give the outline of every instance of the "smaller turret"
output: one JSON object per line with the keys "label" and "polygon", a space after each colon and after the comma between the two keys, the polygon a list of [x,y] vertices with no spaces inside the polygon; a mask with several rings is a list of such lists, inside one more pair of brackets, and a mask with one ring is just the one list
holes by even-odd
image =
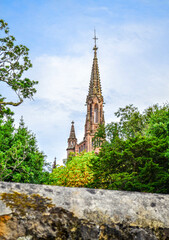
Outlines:
{"label": "smaller turret", "polygon": [[75,149],[77,145],[77,139],[75,134],[74,121],[73,122],[72,120],[71,125],[72,123],[70,133],[68,140],[67,156],[68,157],[70,152],[75,152]]}

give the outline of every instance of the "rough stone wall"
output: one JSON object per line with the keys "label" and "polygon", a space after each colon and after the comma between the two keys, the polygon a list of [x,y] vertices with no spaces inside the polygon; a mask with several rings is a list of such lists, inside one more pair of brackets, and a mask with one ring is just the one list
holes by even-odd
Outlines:
{"label": "rough stone wall", "polygon": [[[51,198],[53,203],[56,207],[60,207],[73,213],[75,217],[81,219],[85,219],[92,222],[96,224],[111,224],[112,222],[116,224],[121,224],[125,222],[130,226],[136,226],[146,228],[146,227],[153,228],[169,228],[169,195],[155,194],[132,192],[113,191],[107,190],[96,189],[74,188],[60,187],[56,186],[40,185],[30,184],[12,183],[0,182],[0,193],[10,193],[14,191],[22,193],[31,194],[35,193],[45,197]],[[8,214],[12,211],[8,208],[6,208],[5,204],[0,200],[0,216]]]}

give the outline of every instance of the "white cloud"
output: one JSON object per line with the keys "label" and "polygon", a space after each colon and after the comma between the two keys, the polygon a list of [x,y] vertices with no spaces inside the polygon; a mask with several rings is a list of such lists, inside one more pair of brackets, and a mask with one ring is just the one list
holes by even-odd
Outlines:
{"label": "white cloud", "polygon": [[[51,101],[55,101],[56,105],[58,106],[63,104],[68,110],[77,110],[77,104],[79,104],[79,108],[84,100],[85,93],[89,83],[89,77],[90,73],[88,59],[86,56],[74,58],[68,57],[43,56],[42,56],[35,59],[34,64],[34,70],[33,74],[39,82],[38,92],[37,94],[37,98],[42,99],[50,100]],[[73,104],[76,103],[76,106]]]}
{"label": "white cloud", "polygon": [[[165,25],[161,25],[161,29],[158,25],[132,24],[114,28],[112,32],[105,36],[101,34],[100,38],[98,55],[99,61],[100,72],[104,98],[106,103],[105,108],[105,115],[106,122],[111,122],[114,118],[113,114],[118,108],[132,103],[142,109],[157,102],[162,103],[166,102],[168,98],[169,84],[169,69],[167,63],[169,56],[164,60],[160,54],[167,46],[163,41],[164,32],[166,31]],[[84,133],[84,129],[86,109],[85,104],[90,78],[93,57],[90,53],[90,49],[82,46],[78,42],[78,49],[82,51],[78,56],[68,55],[70,56],[56,56],[42,55],[33,59],[33,68],[30,74],[30,78],[39,81],[35,102],[24,103],[22,107],[18,108],[16,112],[17,117],[24,115],[26,124],[37,134],[38,141],[40,146],[49,157],[50,162],[56,156],[59,161],[66,156],[67,139],[69,135],[71,121],[75,120],[76,133],[79,141],[81,141]],[[71,48],[77,50],[76,43]]]}
{"label": "white cloud", "polygon": [[82,138],[84,128],[79,129],[78,124],[85,121],[85,102],[89,84],[92,59],[90,63],[88,56],[78,57],[58,57],[45,55],[34,59],[33,64],[34,67],[31,72],[29,78],[39,81],[34,103],[26,101],[20,108],[16,109],[16,118],[18,122],[21,115],[23,115],[26,123],[32,131],[36,133],[38,137],[39,143],[45,153],[49,156],[51,162],[52,155],[60,160],[66,156],[67,139],[69,135],[70,127],[70,122],[74,120],[77,127],[77,135]]}

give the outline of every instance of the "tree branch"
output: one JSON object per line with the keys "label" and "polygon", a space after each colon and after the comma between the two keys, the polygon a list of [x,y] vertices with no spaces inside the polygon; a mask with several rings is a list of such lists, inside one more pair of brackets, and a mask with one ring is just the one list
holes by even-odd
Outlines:
{"label": "tree branch", "polygon": [[23,101],[22,97],[21,99],[20,97],[20,101],[16,103],[14,102],[8,102],[0,101],[0,105],[9,105],[16,106],[20,105]]}

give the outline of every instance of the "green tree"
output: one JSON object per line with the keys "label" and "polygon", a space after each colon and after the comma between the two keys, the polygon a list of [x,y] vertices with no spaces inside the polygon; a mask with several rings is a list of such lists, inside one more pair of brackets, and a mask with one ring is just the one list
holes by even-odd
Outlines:
{"label": "green tree", "polygon": [[5,96],[4,98],[1,94],[0,97],[0,102],[1,110],[7,105],[17,106],[22,103],[24,98],[29,98],[31,99],[36,91],[37,90],[33,87],[39,82],[35,81],[32,81],[28,78],[24,78],[22,77],[23,73],[29,69],[32,65],[30,61],[28,56],[29,50],[27,47],[21,44],[19,45],[15,45],[15,41],[16,41],[15,37],[9,34],[9,31],[8,24],[1,19],[0,22],[1,37],[0,38],[0,81],[4,83],[13,90],[16,94],[19,100],[15,102],[11,101],[6,101]]}
{"label": "green tree", "polygon": [[169,188],[168,184],[169,178],[169,106],[166,104],[162,106],[155,105],[147,109],[141,114],[137,108],[133,108],[133,106],[128,107],[119,110],[117,116],[120,117],[120,121],[116,123],[112,123],[106,126],[107,139],[109,140],[102,144],[100,152],[98,156],[99,160],[91,159],[91,170],[93,171],[94,181],[88,186],[93,187],[126,190],[165,193],[169,193]]}
{"label": "green tree", "polygon": [[148,113],[142,114],[137,110],[139,109],[135,107],[131,104],[132,105],[129,105],[124,108],[119,108],[119,109],[115,114],[116,117],[119,118],[119,121],[110,123],[105,126],[104,125],[100,125],[95,134],[94,139],[96,143],[101,140],[102,144],[105,140],[105,139],[109,142],[113,142],[117,138],[126,139],[130,137],[134,137],[138,134],[144,134],[144,129],[146,125],[147,119],[145,115]]}
{"label": "green tree", "polygon": [[94,148],[99,147],[103,144],[104,141],[105,143],[106,136],[106,132],[105,125],[103,124],[99,124],[99,126],[92,140],[92,141]]}
{"label": "green tree", "polygon": [[14,113],[10,110],[8,106],[18,106],[27,98],[31,99],[36,91],[35,86],[38,82],[23,77],[23,75],[32,65],[28,55],[30,50],[25,46],[21,44],[19,45],[15,44],[16,40],[14,36],[10,35],[8,25],[5,21],[1,19],[0,24],[1,37],[0,38],[0,83],[4,83],[8,87],[15,92],[18,98],[16,101],[8,101],[1,93],[0,96],[0,180],[7,181],[38,183],[47,182],[49,173],[43,169],[47,164],[43,152],[40,152],[38,148],[36,139],[33,133],[32,133],[26,128],[22,118],[18,129],[14,128],[14,120],[12,117]]}
{"label": "green tree", "polygon": [[46,164],[45,156],[42,151],[41,153],[37,146],[37,142],[35,136],[25,127],[23,119],[21,118],[20,124],[18,129],[15,129],[13,125],[13,118],[9,117],[5,120],[0,119],[0,181],[7,181],[37,183],[42,183],[47,181],[48,172],[44,171],[44,168]]}

